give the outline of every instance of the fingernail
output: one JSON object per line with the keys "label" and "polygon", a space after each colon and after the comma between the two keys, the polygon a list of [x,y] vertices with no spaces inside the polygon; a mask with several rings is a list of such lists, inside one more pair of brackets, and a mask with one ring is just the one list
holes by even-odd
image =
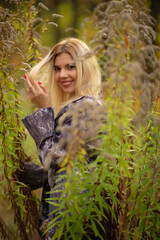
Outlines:
{"label": "fingernail", "polygon": [[27,77],[25,74],[24,76],[25,80]]}
{"label": "fingernail", "polygon": [[39,80],[38,83],[39,85],[42,84]]}

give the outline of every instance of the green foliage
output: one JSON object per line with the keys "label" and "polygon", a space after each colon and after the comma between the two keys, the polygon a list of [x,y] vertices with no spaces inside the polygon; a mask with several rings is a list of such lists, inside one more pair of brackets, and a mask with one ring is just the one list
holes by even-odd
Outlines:
{"label": "green foliage", "polygon": [[[1,195],[0,200],[3,205],[7,206],[5,210],[11,209],[13,213],[14,217],[15,228],[13,234],[4,221],[0,217],[0,239],[28,239],[36,229],[39,215],[37,198],[33,195],[30,188],[23,184],[23,177],[24,161],[31,161],[24,151],[22,143],[26,135],[22,126],[21,121],[23,115],[22,108],[22,100],[20,96],[20,91],[24,85],[24,80],[22,76],[31,68],[31,66],[41,58],[41,53],[43,49],[41,46],[37,29],[47,22],[47,20],[38,19],[38,15],[39,11],[34,6],[35,1],[16,1],[15,9],[12,11],[8,9],[0,8],[0,27],[1,31],[0,40],[0,104],[0,119],[1,123],[0,128],[0,171]],[[36,25],[36,21],[40,21],[40,23]]]}
{"label": "green foliage", "polygon": [[[93,24],[95,28],[86,30],[84,38],[88,39],[91,33],[91,45],[99,60],[103,77],[103,100],[105,108],[105,121],[98,136],[101,140],[101,145],[97,146],[95,152],[96,160],[86,165],[86,153],[82,146],[73,162],[70,155],[67,155],[68,166],[66,173],[62,178],[66,178],[63,190],[59,190],[60,183],[51,193],[61,191],[61,199],[52,198],[48,199],[51,205],[56,206],[56,218],[51,221],[48,228],[55,226],[57,230],[53,239],[64,237],[64,239],[132,239],[152,239],[156,240],[160,238],[160,194],[159,190],[160,180],[160,169],[159,160],[160,156],[159,107],[159,95],[160,69],[156,53],[159,49],[151,44],[155,39],[155,34],[152,28],[153,21],[142,2],[134,1],[112,1],[98,5],[89,21],[84,24],[89,28]],[[26,156],[22,143],[26,136],[21,124],[23,112],[19,90],[24,88],[23,74],[41,58],[44,50],[41,45],[39,30],[45,33],[49,20],[39,19],[39,9],[49,11],[43,4],[39,4],[38,9],[34,5],[35,1],[16,1],[16,8],[13,12],[7,9],[0,8],[0,81],[0,164],[1,202],[7,199],[14,215],[16,229],[12,233],[0,217],[0,238],[10,239],[28,239],[36,228],[38,217],[37,200],[28,187],[19,180],[17,173],[22,172],[24,167],[24,162],[30,158]],[[97,113],[92,112],[96,120]],[[92,110],[88,109],[90,116]]]}
{"label": "green foliage", "polygon": [[[81,150],[74,161],[73,169],[68,168],[65,176],[66,180],[60,199],[47,199],[51,204],[57,207],[55,211],[57,217],[51,221],[48,227],[56,226],[57,230],[53,240],[62,236],[66,239],[103,239],[160,239],[160,233],[159,223],[160,219],[160,194],[159,190],[160,172],[159,157],[160,159],[159,104],[158,98],[160,87],[160,67],[156,53],[157,46],[150,45],[155,38],[155,34],[152,28],[153,21],[143,3],[127,1],[110,1],[110,3],[104,3],[97,6],[92,18],[96,24],[97,35],[90,41],[98,57],[102,71],[104,83],[103,88],[103,99],[105,107],[106,120],[101,129],[99,136],[102,143],[97,148],[95,152],[97,156],[96,160],[88,165],[86,163],[85,153]],[[59,191],[59,185],[51,193]],[[108,230],[111,226],[111,231],[110,236]],[[70,163],[70,157],[66,160]],[[154,107],[156,101],[158,106]],[[88,115],[91,113],[88,108]]]}
{"label": "green foliage", "polygon": [[133,233],[133,236],[138,234],[146,239],[158,239],[160,234],[159,221],[159,211],[160,213],[159,198],[160,168],[159,162],[160,150],[159,146],[160,136],[159,128],[157,125],[153,125],[153,122],[149,122],[146,129],[141,129],[139,136],[139,140],[137,150],[135,155],[137,160],[136,163],[137,165],[135,169],[135,172],[131,181],[131,186],[132,192],[130,196],[129,201],[131,201],[133,205],[130,210],[128,214],[131,222],[131,236]]}
{"label": "green foliage", "polygon": [[[97,224],[101,225],[101,221],[103,217],[106,218],[104,213],[104,209],[109,209],[109,205],[103,201],[100,202],[101,197],[99,200],[100,204],[101,212],[96,204],[96,199],[100,197],[98,191],[98,187],[99,186],[95,185],[96,180],[94,178],[93,173],[89,170],[87,165],[86,165],[84,160],[84,156],[82,156],[80,152],[79,158],[81,158],[81,162],[75,160],[75,164],[73,168],[69,170],[69,174],[63,175],[62,178],[66,177],[65,187],[61,193],[61,197],[62,201],[56,201],[59,199],[53,198],[48,199],[49,203],[57,206],[56,210],[57,214],[57,218],[53,219],[48,227],[55,226],[60,222],[60,226],[57,230],[53,238],[54,239],[58,238],[59,240],[62,235],[66,236],[65,239],[82,239],[85,235],[85,239],[92,239],[90,235],[88,235],[88,230],[90,233],[92,229],[92,236],[101,236],[97,228]],[[54,188],[53,193],[61,190]],[[56,202],[55,204],[54,199]],[[59,183],[58,186],[59,189]],[[63,219],[63,221],[60,220]]]}

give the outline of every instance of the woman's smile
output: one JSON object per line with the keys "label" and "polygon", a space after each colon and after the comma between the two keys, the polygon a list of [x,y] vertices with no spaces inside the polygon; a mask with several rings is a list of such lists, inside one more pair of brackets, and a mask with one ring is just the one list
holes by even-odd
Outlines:
{"label": "woman's smile", "polygon": [[72,81],[65,81],[60,83],[65,87],[67,87],[71,85],[72,83]]}

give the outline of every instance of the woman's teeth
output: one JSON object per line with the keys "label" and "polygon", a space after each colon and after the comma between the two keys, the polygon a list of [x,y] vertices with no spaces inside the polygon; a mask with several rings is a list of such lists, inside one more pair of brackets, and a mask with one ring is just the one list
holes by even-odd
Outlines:
{"label": "woman's teeth", "polygon": [[62,85],[66,86],[71,84],[71,81],[67,82],[63,82]]}

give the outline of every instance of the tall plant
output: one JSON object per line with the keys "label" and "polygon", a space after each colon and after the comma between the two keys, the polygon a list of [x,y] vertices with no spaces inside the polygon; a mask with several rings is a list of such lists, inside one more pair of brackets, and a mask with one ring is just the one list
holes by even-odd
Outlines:
{"label": "tall plant", "polygon": [[39,17],[40,8],[46,8],[41,2],[36,9],[35,5],[35,1],[15,1],[14,4],[13,10],[5,9],[0,7],[0,78],[0,122],[0,162],[1,200],[2,204],[6,204],[6,197],[9,205],[12,211],[16,228],[13,234],[6,224],[0,217],[0,239],[28,239],[35,230],[37,226],[38,216],[38,200],[29,187],[23,184],[24,180],[18,176],[23,176],[24,162],[31,160],[24,151],[22,141],[25,137],[25,133],[21,123],[22,115],[23,117],[21,99],[19,92],[24,85],[23,75],[40,59],[43,48],[40,41],[39,29],[43,31],[47,29],[46,25],[50,20],[44,20]]}
{"label": "tall plant", "polygon": [[[149,11],[142,2],[134,1],[111,1],[108,3],[99,4],[95,10],[93,16],[93,20],[97,25],[98,33],[91,42],[95,52],[99,58],[104,82],[103,89],[103,99],[105,108],[103,118],[105,120],[100,132],[101,146],[98,145],[96,151],[97,159],[86,166],[86,153],[82,142],[82,147],[79,151],[76,158],[73,158],[72,152],[66,156],[66,162],[68,162],[67,172],[65,176],[66,182],[59,202],[57,198],[48,200],[48,201],[55,206],[57,217],[51,221],[49,228],[55,226],[59,226],[53,239],[64,237],[66,239],[127,239],[160,239],[160,229],[159,225],[160,215],[160,203],[159,188],[160,172],[159,159],[160,155],[159,110],[160,70],[160,66],[156,53],[159,47],[152,45],[155,38],[155,33],[152,27],[155,21],[149,16]],[[87,116],[91,116],[92,122],[97,123],[97,117],[100,113],[95,112],[92,108],[86,106]],[[87,126],[88,132],[93,131],[88,124]],[[78,147],[73,140],[73,149]],[[58,187],[54,191],[60,191]]]}
{"label": "tall plant", "polygon": [[[101,29],[96,37],[96,41],[101,42],[97,48],[101,55],[100,58],[106,83],[105,92],[107,108],[111,103],[112,110],[112,114],[116,111],[115,119],[110,119],[115,123],[118,128],[127,130],[119,144],[124,147],[123,140],[127,148],[122,151],[121,156],[124,161],[124,170],[120,173],[119,190],[117,196],[119,201],[118,208],[115,209],[117,220],[113,228],[113,235],[115,239],[158,239],[160,235],[159,222],[159,190],[158,190],[160,170],[158,161],[160,152],[159,137],[159,121],[157,121],[159,115],[158,104],[158,96],[160,89],[160,67],[156,52],[159,48],[153,45],[156,36],[153,30],[154,20],[150,17],[148,8],[147,10],[143,3],[127,1],[112,1],[108,4],[99,5],[94,16],[97,20],[98,25]],[[125,176],[125,169],[128,168],[130,174]],[[128,127],[124,123],[130,118]],[[120,124],[115,120],[119,118]],[[129,155],[124,157],[122,153]],[[106,63],[103,59],[107,59]],[[155,103],[157,111],[154,107]],[[121,117],[126,114],[124,118]]]}

